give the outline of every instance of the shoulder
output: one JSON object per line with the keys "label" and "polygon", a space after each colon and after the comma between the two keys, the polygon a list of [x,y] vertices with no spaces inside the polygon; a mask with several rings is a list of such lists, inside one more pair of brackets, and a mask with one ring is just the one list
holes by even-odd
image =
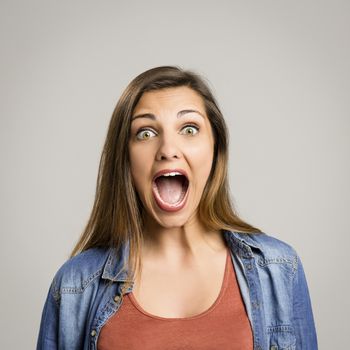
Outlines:
{"label": "shoulder", "polygon": [[239,239],[250,247],[254,254],[259,256],[260,260],[271,261],[275,259],[277,263],[279,258],[281,262],[285,261],[288,262],[296,262],[297,258],[297,253],[295,249],[292,245],[288,243],[283,240],[276,238],[275,235],[265,233],[265,232],[250,233],[246,233],[238,232],[234,231],[233,234]]}
{"label": "shoulder", "polygon": [[55,274],[53,281],[54,291],[59,292],[78,293],[83,291],[86,287],[102,274],[103,269],[109,254],[110,249],[106,248],[91,248],[80,253],[64,262]]}
{"label": "shoulder", "polygon": [[293,246],[285,241],[278,238],[277,239],[275,235],[268,234],[264,232],[260,232],[262,233],[257,233],[249,235],[250,242],[254,242],[257,245],[266,253],[270,254],[274,254],[278,253],[279,254],[284,253],[289,255],[293,255],[297,254]]}

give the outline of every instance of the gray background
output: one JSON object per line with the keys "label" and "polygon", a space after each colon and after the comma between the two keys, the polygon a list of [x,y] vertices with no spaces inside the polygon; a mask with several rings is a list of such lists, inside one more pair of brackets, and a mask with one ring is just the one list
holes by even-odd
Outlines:
{"label": "gray background", "polygon": [[265,232],[283,240],[295,247],[302,259],[308,280],[321,349],[346,348],[347,340],[349,305],[349,266],[346,254],[349,244],[348,215],[349,205],[349,123],[350,52],[349,48],[350,6],[348,1],[207,1],[1,1],[1,53],[0,58],[1,88],[1,215],[1,349],[29,349],[35,346],[42,308],[52,276],[68,257],[88,218],[93,202],[99,159],[111,114],[120,95],[130,80],[145,70],[160,65],[176,65],[195,70],[209,80],[227,121],[230,132],[230,177],[231,187],[238,211],[243,218]]}

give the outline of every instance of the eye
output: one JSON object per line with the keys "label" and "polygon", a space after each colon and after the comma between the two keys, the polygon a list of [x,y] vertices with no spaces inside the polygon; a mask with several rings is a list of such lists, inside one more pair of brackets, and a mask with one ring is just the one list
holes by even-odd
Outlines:
{"label": "eye", "polygon": [[140,129],[137,133],[136,135],[137,139],[144,140],[148,139],[152,136],[149,135],[152,133],[155,133],[150,129]]}
{"label": "eye", "polygon": [[[199,132],[199,127],[198,127],[195,125],[190,124],[183,127],[185,128],[182,129],[189,130],[184,134],[190,135],[194,135]],[[194,129],[195,131],[195,132],[193,131]]]}

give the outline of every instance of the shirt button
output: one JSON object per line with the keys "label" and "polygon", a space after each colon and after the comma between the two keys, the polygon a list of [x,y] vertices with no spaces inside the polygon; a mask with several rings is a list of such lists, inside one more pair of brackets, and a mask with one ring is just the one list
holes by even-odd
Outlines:
{"label": "shirt button", "polygon": [[92,338],[93,337],[97,334],[96,330],[92,330],[91,333]]}
{"label": "shirt button", "polygon": [[270,348],[270,350],[278,350],[278,347],[274,345],[273,344]]}
{"label": "shirt button", "polygon": [[116,302],[119,302],[120,298],[119,294],[118,296],[117,294],[114,298],[115,303]]}

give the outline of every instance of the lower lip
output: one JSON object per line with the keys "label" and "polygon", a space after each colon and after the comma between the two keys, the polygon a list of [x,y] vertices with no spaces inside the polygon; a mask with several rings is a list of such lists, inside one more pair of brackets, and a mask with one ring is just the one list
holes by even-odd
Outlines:
{"label": "lower lip", "polygon": [[169,212],[175,212],[181,210],[185,205],[186,204],[189,191],[189,183],[186,192],[184,196],[181,201],[182,202],[175,203],[171,205],[170,204],[163,201],[160,196],[159,196],[157,187],[155,183],[153,181],[152,188],[152,192],[156,202],[159,207],[163,210]]}

